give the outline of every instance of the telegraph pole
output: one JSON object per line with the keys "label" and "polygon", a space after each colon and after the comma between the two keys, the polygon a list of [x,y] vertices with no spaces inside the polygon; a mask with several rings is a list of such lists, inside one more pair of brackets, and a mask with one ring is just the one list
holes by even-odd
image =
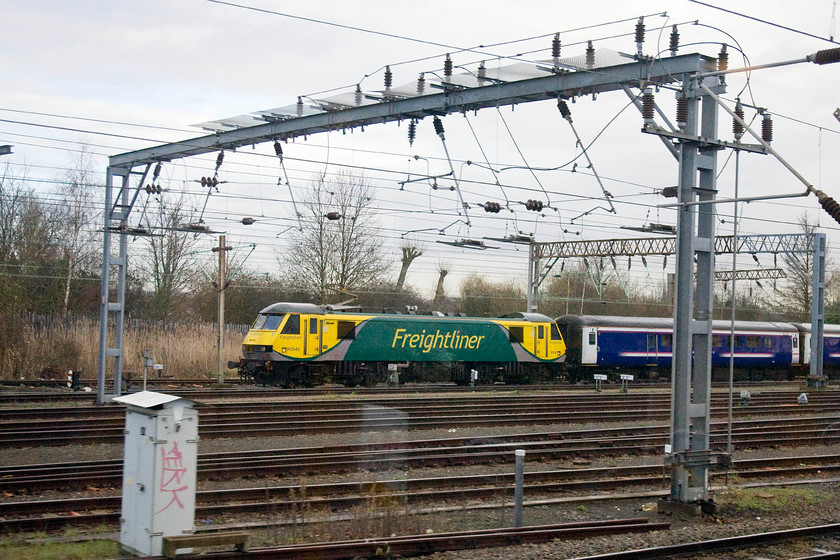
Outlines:
{"label": "telegraph pole", "polygon": [[217,383],[222,384],[224,380],[222,369],[225,319],[225,291],[227,286],[226,277],[226,252],[233,248],[225,245],[226,235],[219,235],[219,246],[211,250],[219,253],[218,271],[218,280],[214,283],[218,292],[218,322],[217,345]]}

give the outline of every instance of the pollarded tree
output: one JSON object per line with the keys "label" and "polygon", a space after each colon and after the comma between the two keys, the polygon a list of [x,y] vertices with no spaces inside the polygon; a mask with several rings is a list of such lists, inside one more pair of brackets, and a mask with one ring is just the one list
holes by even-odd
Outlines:
{"label": "pollarded tree", "polygon": [[300,199],[302,230],[294,230],[287,235],[289,245],[278,257],[285,276],[310,292],[321,303],[326,303],[331,294],[345,294],[354,290],[377,284],[390,267],[382,248],[380,230],[375,216],[376,210],[371,186],[364,177],[342,172],[333,178],[318,177]]}

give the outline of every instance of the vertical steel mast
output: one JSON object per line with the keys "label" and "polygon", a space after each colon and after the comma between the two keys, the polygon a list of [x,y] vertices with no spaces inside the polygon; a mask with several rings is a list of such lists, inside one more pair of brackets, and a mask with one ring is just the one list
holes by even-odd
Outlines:
{"label": "vertical steel mast", "polygon": [[[700,80],[708,80],[707,87],[719,92],[725,90],[718,78],[702,78],[685,76],[679,102],[685,109],[685,135],[679,140],[679,178],[678,193],[680,205],[678,215],[676,285],[674,313],[675,323],[672,375],[671,465],[671,499],[683,503],[708,501],[708,472],[710,464],[709,443],[711,372],[711,351],[715,236],[714,229],[715,205],[708,203],[716,197],[717,143],[705,143],[703,139],[717,139],[718,104],[698,87]],[[708,202],[700,205],[687,204],[695,201]]]}

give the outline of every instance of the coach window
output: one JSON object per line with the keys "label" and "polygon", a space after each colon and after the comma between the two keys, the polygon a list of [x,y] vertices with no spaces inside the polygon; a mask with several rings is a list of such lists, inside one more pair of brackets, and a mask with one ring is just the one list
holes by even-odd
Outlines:
{"label": "coach window", "polygon": [[287,321],[280,334],[300,334],[300,316],[297,314],[290,314]]}
{"label": "coach window", "polygon": [[771,348],[772,346],[772,339],[769,337],[763,337],[763,341],[765,349],[766,348]]}
{"label": "coach window", "polygon": [[672,346],[672,335],[670,334],[662,334],[660,339],[661,341],[661,345],[664,347],[668,347]]}
{"label": "coach window", "polygon": [[588,337],[588,343],[591,347],[592,346],[596,345],[596,340],[597,342],[596,336],[596,332],[594,331],[590,331]]}
{"label": "coach window", "polygon": [[339,339],[355,339],[355,323],[351,321],[338,321],[337,326],[337,335]]}
{"label": "coach window", "polygon": [[750,336],[746,337],[746,347],[749,348],[756,348],[760,347],[760,337],[758,336]]}

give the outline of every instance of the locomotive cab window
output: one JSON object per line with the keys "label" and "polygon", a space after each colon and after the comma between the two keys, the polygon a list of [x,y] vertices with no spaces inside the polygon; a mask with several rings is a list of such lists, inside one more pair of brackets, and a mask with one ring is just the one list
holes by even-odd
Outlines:
{"label": "locomotive cab window", "polygon": [[561,340],[561,336],[558,325],[556,323],[552,323],[551,326],[551,339],[557,341]]}
{"label": "locomotive cab window", "polygon": [[310,319],[309,324],[309,333],[312,334],[318,334],[318,319],[314,317]]}
{"label": "locomotive cab window", "polygon": [[297,314],[290,314],[287,321],[280,334],[300,334],[300,316]]}
{"label": "locomotive cab window", "polygon": [[510,326],[509,329],[509,340],[512,342],[517,342],[521,343],[524,342],[524,338],[523,327],[519,326]]}
{"label": "locomotive cab window", "polygon": [[284,316],[286,316],[282,314],[277,315],[259,315],[252,328],[255,330],[276,330],[281,323]]}
{"label": "locomotive cab window", "polygon": [[257,330],[262,329],[263,326],[266,321],[268,315],[260,314],[257,318],[252,327],[252,329]]}
{"label": "locomotive cab window", "polygon": [[544,339],[544,326],[540,324],[537,328],[537,338],[540,340]]}

